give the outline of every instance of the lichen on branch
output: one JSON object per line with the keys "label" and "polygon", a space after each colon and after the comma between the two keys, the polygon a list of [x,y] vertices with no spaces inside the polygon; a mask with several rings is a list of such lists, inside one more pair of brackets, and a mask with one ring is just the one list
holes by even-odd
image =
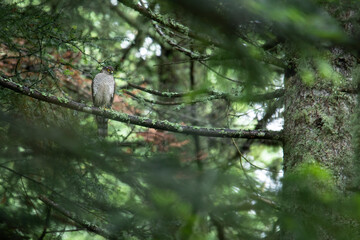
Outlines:
{"label": "lichen on branch", "polygon": [[240,130],[224,128],[209,128],[203,127],[182,125],[178,123],[172,123],[174,122],[156,120],[148,118],[117,112],[113,110],[107,110],[89,106],[83,103],[76,102],[72,100],[58,97],[47,93],[43,93],[7,79],[0,77],[0,86],[41,101],[47,102],[53,104],[78,111],[105,117],[117,121],[140,126],[162,130],[192,135],[206,136],[210,137],[233,138],[262,139],[266,139],[282,141],[282,132],[277,131],[257,130]]}

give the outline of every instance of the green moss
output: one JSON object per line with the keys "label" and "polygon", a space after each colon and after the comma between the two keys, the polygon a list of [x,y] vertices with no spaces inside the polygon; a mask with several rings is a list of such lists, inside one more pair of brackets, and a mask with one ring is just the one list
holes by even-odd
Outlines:
{"label": "green moss", "polygon": [[263,137],[265,136],[265,133],[264,132],[260,132],[258,135],[258,136]]}
{"label": "green moss", "polygon": [[180,124],[177,128],[178,131],[181,132],[183,131],[183,128]]}
{"label": "green moss", "polygon": [[336,134],[335,129],[335,127],[336,121],[334,116],[322,114],[322,118],[323,124],[322,129],[328,132],[328,133],[335,134]]}
{"label": "green moss", "polygon": [[310,123],[310,116],[311,110],[309,109],[303,109],[297,112],[293,115],[293,119],[295,122],[298,121],[303,121],[303,119],[306,123]]}
{"label": "green moss", "polygon": [[309,68],[303,68],[305,69],[301,69],[300,74],[300,76],[304,84],[310,87],[314,85],[315,81],[315,74],[313,70]]}
{"label": "green moss", "polygon": [[91,112],[92,111],[92,107],[87,106],[83,108],[85,112]]}
{"label": "green moss", "polygon": [[335,200],[337,196],[338,192],[335,186],[335,179],[332,172],[328,169],[315,162],[311,162],[310,160],[296,166],[295,168],[288,172],[284,180],[284,190],[287,191],[286,194],[291,194],[290,198],[302,199],[304,201],[310,201],[309,204],[311,204],[317,201],[321,203],[331,202]]}

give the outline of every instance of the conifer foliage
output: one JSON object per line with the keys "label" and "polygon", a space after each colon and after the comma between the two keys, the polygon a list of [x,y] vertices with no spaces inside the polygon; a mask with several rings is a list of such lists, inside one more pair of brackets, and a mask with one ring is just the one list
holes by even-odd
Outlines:
{"label": "conifer foliage", "polygon": [[[358,108],[360,4],[356,1],[319,1],[173,0],[108,0],[104,1],[34,0],[5,0],[0,2],[0,239],[300,239],[359,239],[360,210],[359,185],[359,137]],[[91,81],[102,67],[112,65],[117,86],[112,109],[94,108],[91,101]],[[109,136],[104,139],[97,137],[95,115],[109,118]]]}

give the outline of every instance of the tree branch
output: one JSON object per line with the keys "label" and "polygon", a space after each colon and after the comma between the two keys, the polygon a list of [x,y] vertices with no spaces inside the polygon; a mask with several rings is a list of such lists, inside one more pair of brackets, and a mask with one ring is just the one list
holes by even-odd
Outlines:
{"label": "tree branch", "polygon": [[[188,27],[170,18],[165,17],[160,15],[161,14],[154,13],[150,10],[136,3],[132,0],[118,0],[118,2],[138,12],[142,15],[158,23],[175,31],[191,38],[214,46],[223,49],[230,51],[234,51],[234,48],[230,48],[225,44],[215,40],[206,35],[200,34],[198,32],[194,31]],[[271,64],[282,69],[286,66],[283,61],[272,56],[272,55],[265,52],[256,60],[259,60]],[[248,44],[254,45],[252,44],[248,42]],[[243,47],[242,45],[237,47]]]}
{"label": "tree branch", "polygon": [[[276,98],[279,98],[283,96],[285,92],[285,90],[283,89],[277,89],[272,92],[265,93],[261,94],[253,95],[251,101],[252,102],[260,102]],[[236,101],[236,98],[235,99]]]}
{"label": "tree branch", "polygon": [[73,221],[82,227],[84,227],[87,231],[95,233],[104,237],[108,239],[111,238],[111,235],[105,230],[95,225],[89,223],[77,217],[72,213],[60,206],[56,203],[46,197],[40,194],[39,199],[42,201],[47,205],[53,208]]}
{"label": "tree branch", "polygon": [[144,101],[153,104],[169,106],[180,105],[184,104],[188,104],[192,105],[197,103],[211,101],[217,99],[222,99],[222,97],[216,96],[211,96],[207,98],[193,100],[191,101],[179,101],[167,102],[163,101],[153,100],[138,96],[130,92],[125,90],[124,92],[134,98],[140,101]]}
{"label": "tree branch", "polygon": [[[262,119],[259,120],[255,127],[256,130],[260,129],[264,129],[268,123],[268,122],[275,113],[279,106],[283,104],[283,102],[278,100],[274,103],[273,103],[268,106]],[[254,139],[247,139],[242,145],[240,148],[240,152],[243,153],[245,153],[249,151],[252,144],[254,143]],[[264,144],[275,143],[273,142],[268,140],[265,140],[261,143]],[[238,156],[238,154],[235,155],[234,158]],[[276,141],[275,144],[277,144]]]}
{"label": "tree branch", "polygon": [[157,96],[169,98],[179,98],[196,94],[208,93],[212,94],[215,92],[206,90],[201,90],[185,92],[164,92],[148,88],[142,87],[138,85],[128,82],[127,81],[127,85],[131,87]]}
{"label": "tree branch", "polygon": [[[157,96],[169,98],[178,98],[200,94],[204,94],[205,93],[211,96],[215,97],[210,99],[216,99],[237,100],[241,100],[241,97],[233,97],[229,94],[227,93],[210,90],[204,89],[197,90],[185,92],[163,92],[156,90],[148,88],[142,87],[138,85],[128,82],[127,85],[131,87]],[[259,102],[281,97],[284,95],[284,89],[277,89],[272,92],[260,94],[255,95],[251,96],[251,102]],[[122,88],[126,88],[126,85],[125,87]]]}
{"label": "tree branch", "polygon": [[228,77],[220,73],[211,67],[204,63],[206,62],[202,61],[199,61],[201,64],[214,73],[224,79],[228,80],[232,82],[238,83],[242,83],[243,84],[244,82],[239,80],[235,80]]}
{"label": "tree branch", "polygon": [[160,36],[171,46],[175,48],[177,50],[183,53],[188,56],[193,60],[199,60],[204,61],[210,58],[211,55],[202,55],[191,50],[181,46],[172,38],[164,33],[157,24],[154,24],[155,29]]}
{"label": "tree branch", "polygon": [[223,224],[219,221],[219,219],[212,214],[210,214],[210,219],[215,227],[217,231],[217,234],[218,240],[223,240],[227,239],[225,237],[225,233]]}
{"label": "tree branch", "polygon": [[221,128],[211,128],[192,126],[185,126],[178,123],[174,123],[167,121],[154,120],[149,118],[141,117],[118,112],[111,110],[107,110],[89,106],[65,98],[59,97],[46,93],[42,93],[38,91],[11,81],[0,77],[0,86],[10,89],[14,91],[42,101],[75,110],[100,116],[117,121],[141,126],[150,128],[186,134],[212,137],[231,138],[240,138],[263,139],[269,139],[282,141],[282,132],[276,131],[250,130],[240,130]]}
{"label": "tree branch", "polygon": [[190,37],[197,40],[211,44],[212,44],[219,47],[221,45],[218,43],[210,40],[210,39],[200,35],[195,32],[191,30],[187,27],[171,19],[162,17],[158,14],[155,14],[144,7],[140,5],[135,3],[131,0],[119,0],[117,1],[128,7],[138,12],[142,15],[150,19],[174,30],[180,33]]}

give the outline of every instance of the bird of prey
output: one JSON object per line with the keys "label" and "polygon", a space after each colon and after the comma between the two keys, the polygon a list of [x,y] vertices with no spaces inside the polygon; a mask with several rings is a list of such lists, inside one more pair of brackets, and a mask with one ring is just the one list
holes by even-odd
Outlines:
{"label": "bird of prey", "polygon": [[[115,90],[115,81],[113,75],[114,68],[110,66],[105,66],[100,73],[96,75],[92,82],[92,93],[93,105],[96,107],[100,107],[111,108],[113,102]],[[108,119],[100,116],[96,116],[96,120],[98,128],[98,133],[100,137],[106,137],[108,133]]]}

